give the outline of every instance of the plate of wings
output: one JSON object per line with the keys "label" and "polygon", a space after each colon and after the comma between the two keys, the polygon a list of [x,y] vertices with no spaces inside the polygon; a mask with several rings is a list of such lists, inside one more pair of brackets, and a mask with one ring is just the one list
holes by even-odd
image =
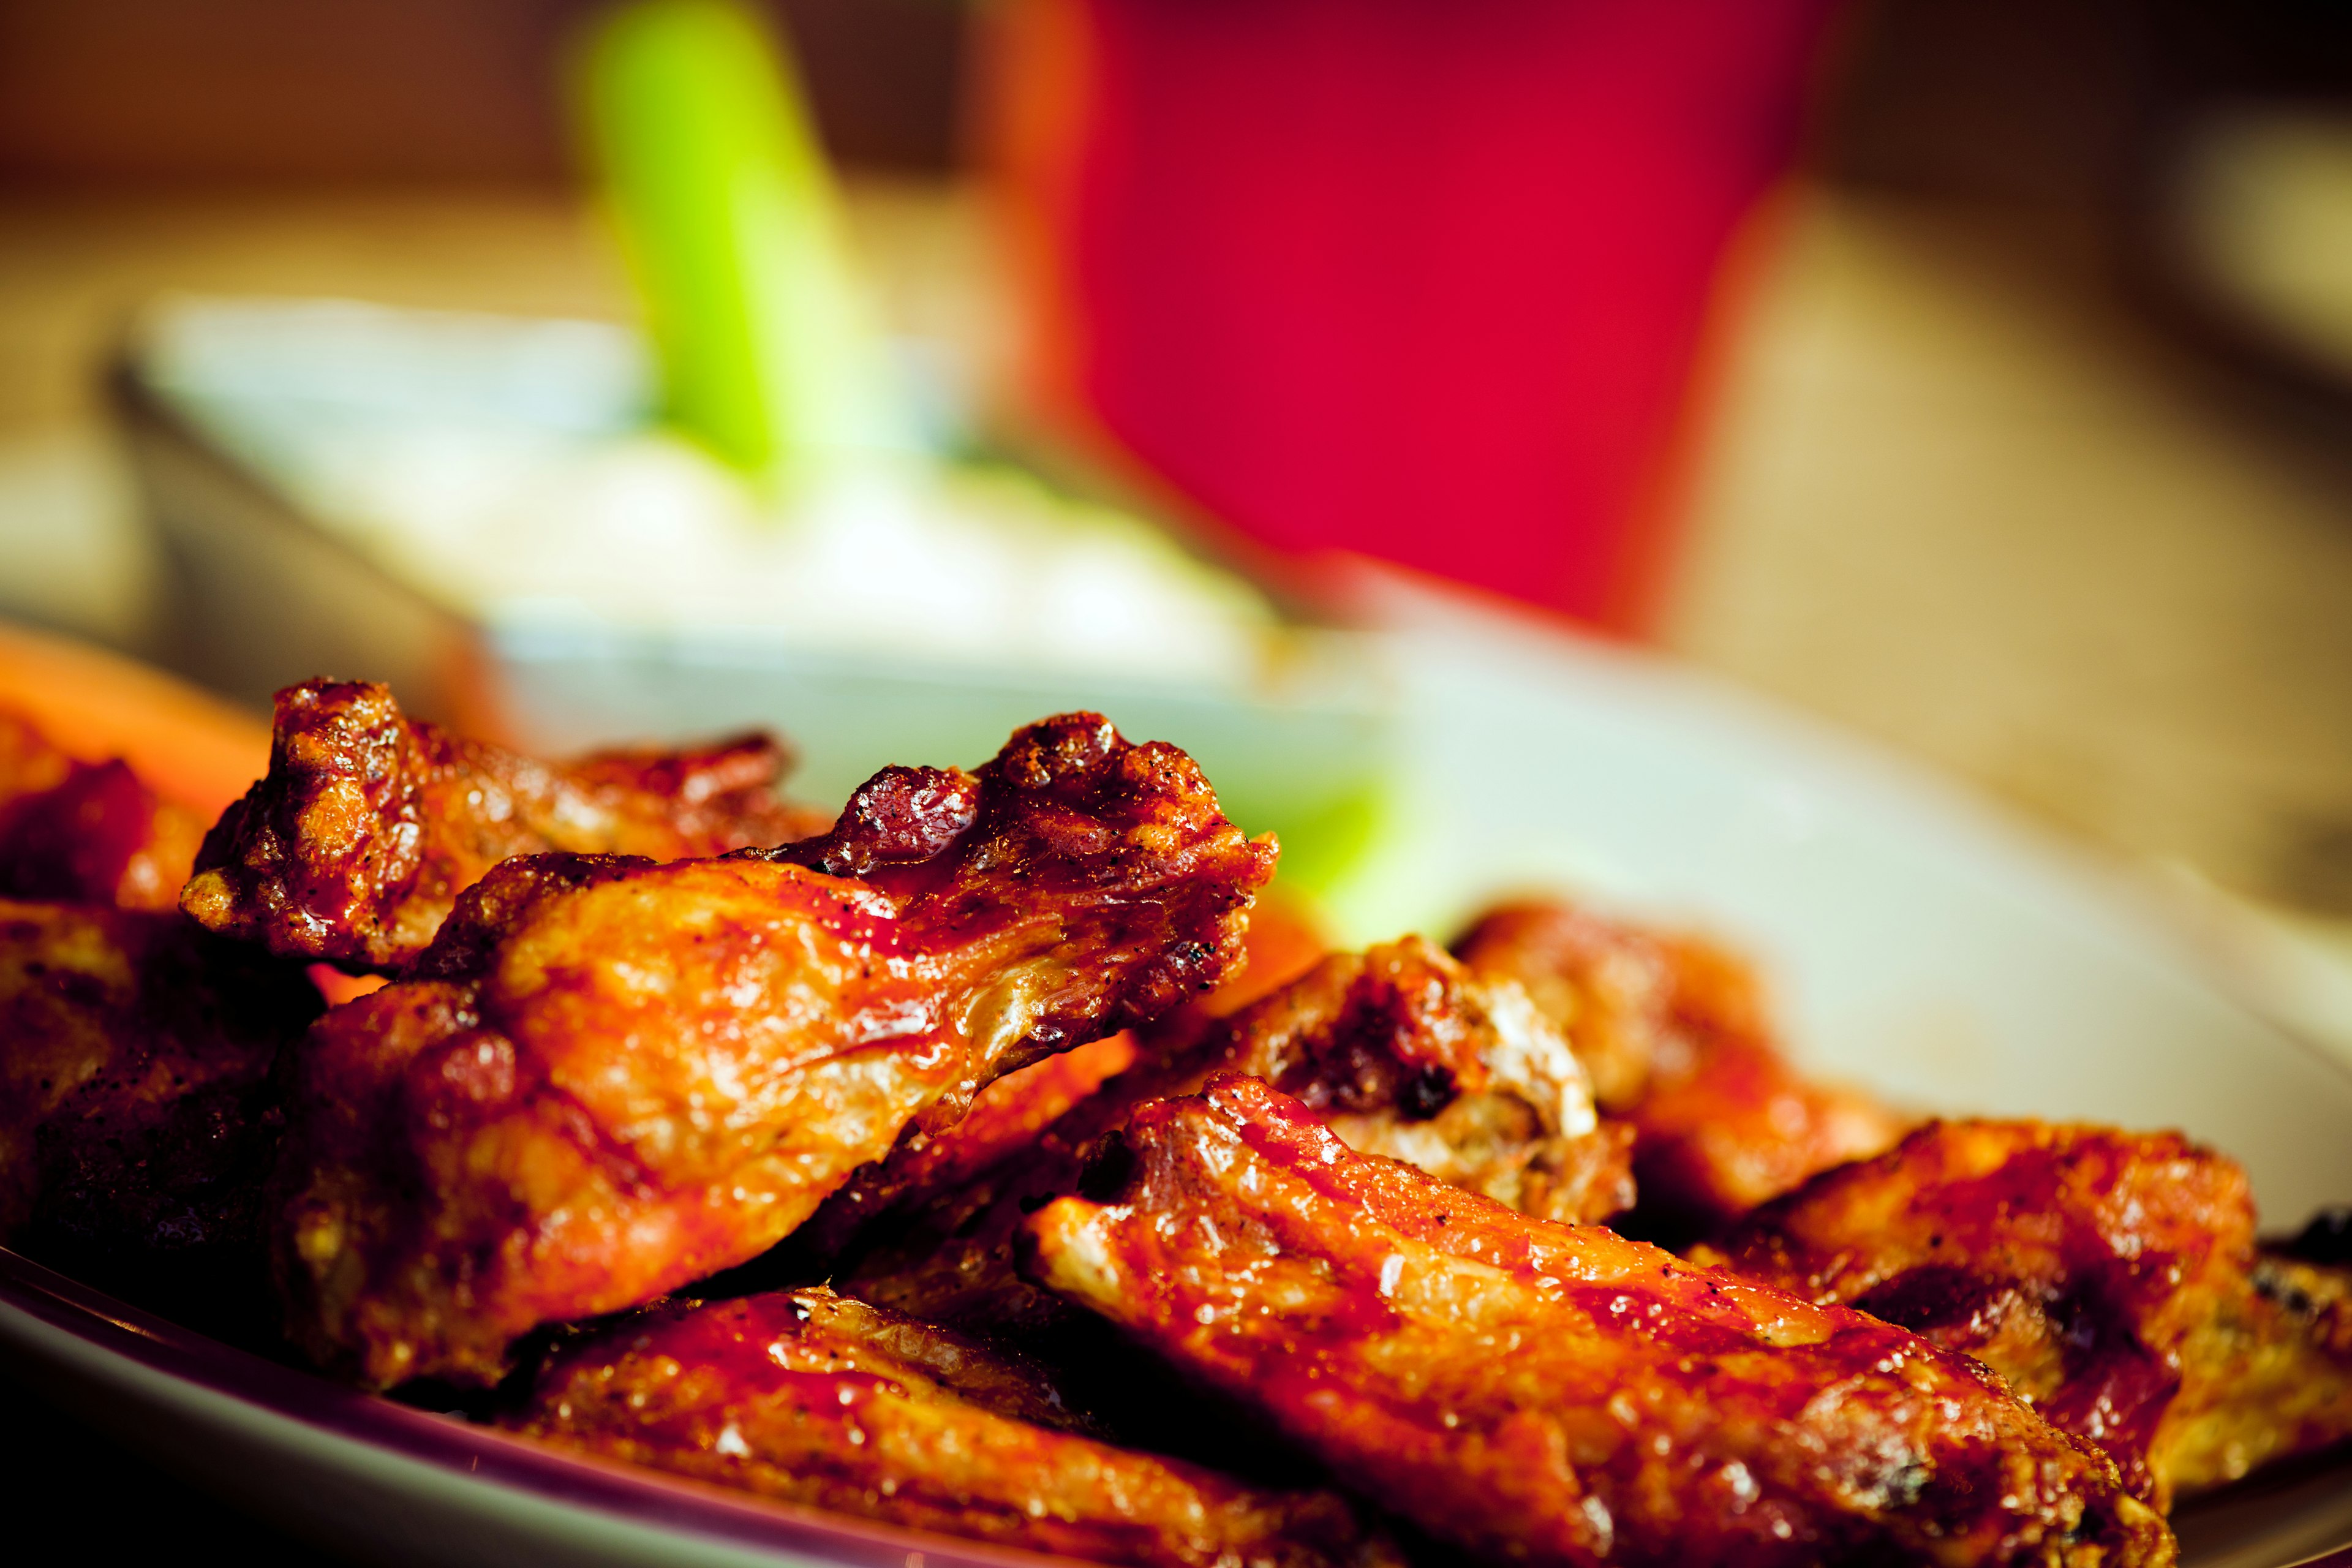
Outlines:
{"label": "plate of wings", "polygon": [[1185,751],[1082,710],[1039,718],[988,758],[907,758],[835,803],[795,799],[773,737],[539,760],[436,729],[366,681],[312,679],[280,692],[268,744],[150,677],[26,643],[0,676],[0,1350],[15,1373],[220,1490],[347,1550],[397,1560],[959,1567],[1062,1559],[1146,1568],[1361,1568],[1507,1563],[2289,1564],[2352,1541],[2352,1071],[2266,1024],[2111,879],[1881,761],[1654,662],[1423,606],[1401,616],[1400,840],[1334,925],[1282,894],[1277,837],[1244,835]]}

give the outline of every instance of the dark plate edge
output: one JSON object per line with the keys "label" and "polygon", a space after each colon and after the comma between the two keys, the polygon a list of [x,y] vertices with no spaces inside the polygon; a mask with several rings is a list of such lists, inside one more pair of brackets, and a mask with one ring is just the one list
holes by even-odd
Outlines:
{"label": "dark plate edge", "polygon": [[688,1532],[734,1545],[821,1558],[851,1568],[1067,1568],[1074,1561],[749,1498],[713,1485],[543,1447],[526,1438],[355,1391],[180,1328],[0,1247],[0,1302],[103,1352],[278,1417],[466,1478],[548,1500],[618,1515],[644,1527]]}

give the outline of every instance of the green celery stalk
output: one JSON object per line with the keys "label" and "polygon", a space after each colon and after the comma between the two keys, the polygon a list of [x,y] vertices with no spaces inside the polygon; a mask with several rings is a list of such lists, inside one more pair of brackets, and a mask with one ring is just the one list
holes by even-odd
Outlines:
{"label": "green celery stalk", "polygon": [[596,18],[573,62],[573,94],[588,151],[637,285],[662,373],[667,419],[730,464],[791,489],[845,454],[910,446],[887,385],[883,354],[846,246],[839,197],[788,57],[755,13],[730,0],[635,0]]}

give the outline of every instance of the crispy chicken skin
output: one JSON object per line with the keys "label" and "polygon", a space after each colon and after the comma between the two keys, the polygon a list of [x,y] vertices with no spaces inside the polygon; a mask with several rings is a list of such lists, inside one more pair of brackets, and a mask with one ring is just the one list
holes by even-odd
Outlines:
{"label": "crispy chicken skin", "polygon": [[980,773],[890,768],[863,785],[829,835],[784,848],[666,864],[620,858],[541,856],[506,862],[467,893],[412,976],[328,1014],[302,1049],[278,1180],[276,1262],[297,1343],[377,1385],[425,1374],[480,1383],[500,1374],[509,1341],[538,1324],[625,1308],[759,1255],[792,1231],[856,1168],[886,1153],[908,1122],[950,1123],[991,1079],[1048,1054],[1149,1019],[1216,982],[1234,959],[1252,896],[1273,870],[1272,841],[1251,844],[1222,816],[1200,770],[1173,746],[1129,744],[1098,715],[1074,713],[1028,727]]}
{"label": "crispy chicken skin", "polygon": [[2179,1494],[2230,1482],[2273,1460],[2339,1444],[2352,1435],[2352,1266],[2342,1259],[2319,1264],[2272,1245],[2259,1249],[2249,1274],[2252,1300],[2242,1297],[2205,1331],[2193,1332],[2181,1355],[2189,1373],[2159,1434],[2158,1461]]}
{"label": "crispy chicken skin", "polygon": [[163,1269],[247,1268],[258,1279],[260,1194],[277,1134],[269,1077],[278,1053],[319,1013],[318,996],[299,970],[205,934],[175,914],[0,900],[0,1241],[115,1283]]}
{"label": "crispy chicken skin", "polygon": [[1818,1171],[1882,1152],[1900,1137],[1904,1121],[1853,1091],[1808,1082],[1798,1075],[1775,1041],[1759,982],[1740,960],[1703,941],[1641,930],[1562,903],[1503,905],[1482,917],[1455,947],[1475,971],[1517,979],[1550,1020],[1566,1031],[1591,1074],[1601,1109],[1631,1121],[1636,1131],[1634,1163],[1644,1205],[1675,1229],[1704,1232],[1796,1185]]}
{"label": "crispy chicken skin", "polygon": [[1236,1071],[1265,1079],[1314,1110],[1353,1149],[1400,1158],[1443,1180],[1542,1217],[1573,1221],[1606,1217],[1631,1205],[1633,1186],[1621,1130],[1601,1128],[1585,1068],[1517,984],[1480,978],[1425,939],[1410,936],[1356,954],[1339,954],[1216,1028],[1157,1088],[1157,1095],[1191,1091],[1215,1071]]}
{"label": "crispy chicken skin", "polygon": [[[936,1132],[911,1125],[885,1159],[863,1168],[824,1204],[796,1238],[815,1258],[836,1258],[875,1219],[921,1208],[965,1187],[1003,1160],[1026,1151],[1063,1115],[1138,1060],[1138,1041],[1122,1035],[1105,1038],[998,1079],[984,1090],[963,1121]],[[1152,1026],[1150,1049],[1156,1059],[1196,1040],[1218,1020],[1287,984],[1322,960],[1328,946],[1305,912],[1276,896],[1257,900],[1244,934],[1240,961],[1214,988],[1178,1006]]]}
{"label": "crispy chicken skin", "polygon": [[917,1210],[966,1189],[1003,1162],[1025,1155],[1063,1117],[1135,1064],[1136,1045],[1134,1034],[1122,1031],[1041,1061],[993,1081],[977,1097],[965,1118],[934,1134],[911,1124],[885,1158],[861,1168],[819,1208],[795,1237],[814,1258],[838,1258],[874,1221]]}
{"label": "crispy chicken skin", "polygon": [[1081,1195],[1055,1200],[1026,1224],[1024,1268],[1217,1389],[1249,1403],[1351,1485],[1436,1535],[1486,1557],[1546,1564],[1853,1563],[2134,1564],[2171,1562],[2174,1545],[2160,1518],[2124,1490],[2103,1455],[2049,1427],[1975,1363],[1849,1309],[1814,1306],[1595,1228],[1535,1221],[1393,1161],[1353,1153],[1301,1105],[1252,1078],[1215,1079],[1202,1096],[1146,1105],[1088,1169]]}
{"label": "crispy chicken skin", "polygon": [[698,1306],[689,1302],[656,1307],[559,1353],[543,1372],[520,1430],[556,1443],[815,1507],[1045,1552],[1138,1568],[1402,1568],[1402,1557],[1337,1494],[1261,1490],[1185,1463],[1114,1447],[1078,1431],[1053,1388],[1034,1369],[945,1331],[814,1288]]}
{"label": "crispy chicken skin", "polygon": [[425,950],[463,891],[501,860],[542,851],[631,855],[668,861],[790,842],[824,830],[830,816],[781,800],[774,788],[789,759],[772,738],[753,735],[688,752],[609,752],[568,763],[544,763],[404,717],[385,686],[314,681],[278,692],[269,772],[206,836],[179,906],[207,928],[281,954],[395,973]]}
{"label": "crispy chicken skin", "polygon": [[175,908],[181,885],[187,879],[204,828],[196,815],[183,805],[160,799],[121,760],[94,763],[75,759],[55,746],[31,722],[0,710],[0,898],[114,905],[134,910],[166,910]]}
{"label": "crispy chicken skin", "polygon": [[2032,1122],[1967,1121],[1929,1124],[1884,1156],[1826,1173],[1751,1215],[1717,1246],[1693,1255],[1816,1301],[1848,1303],[1986,1363],[2053,1424],[2105,1448],[2133,1489],[2161,1509],[2175,1493],[2236,1479],[2258,1464],[2352,1434],[2352,1330],[2342,1273],[2258,1252],[2250,1185],[2239,1164],[2176,1135]]}
{"label": "crispy chicken skin", "polygon": [[1444,1181],[1548,1218],[1601,1219],[1632,1204],[1626,1128],[1597,1121],[1582,1071],[1562,1040],[1512,983],[1482,981],[1423,938],[1410,937],[1359,953],[1331,955],[1298,980],[1172,1046],[1146,1031],[1147,1059],[1071,1110],[1033,1143],[991,1170],[934,1193],[901,1235],[869,1252],[847,1275],[851,1289],[904,1311],[994,1333],[1034,1339],[1067,1317],[1070,1308],[1021,1279],[1013,1267],[1013,1238],[1024,1217],[1046,1197],[1070,1189],[1089,1144],[1124,1122],[1138,1104],[1193,1091],[1219,1072],[1251,1073],[1297,1097],[1353,1148],[1405,1159]]}

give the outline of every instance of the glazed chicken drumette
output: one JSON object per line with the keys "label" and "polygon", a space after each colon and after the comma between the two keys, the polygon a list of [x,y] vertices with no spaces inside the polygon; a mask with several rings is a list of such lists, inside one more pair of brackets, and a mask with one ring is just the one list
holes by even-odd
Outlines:
{"label": "glazed chicken drumette", "polygon": [[281,1051],[320,1012],[320,998],[299,967],[206,934],[174,909],[203,829],[195,811],[160,794],[121,760],[72,756],[26,718],[0,711],[0,1243],[184,1319],[226,1330],[221,1313],[253,1312],[262,1299],[260,1189],[275,1152],[278,1116],[272,1075]]}
{"label": "glazed chicken drumette", "polygon": [[2250,1184],[2242,1166],[2179,1135],[2025,1121],[1957,1121],[1927,1125],[1887,1154],[1827,1173],[1756,1213],[1695,1257],[1819,1302],[1848,1303],[1988,1364],[2051,1422],[2106,1451],[2138,1493],[2162,1508],[2176,1495],[2237,1479],[2263,1464],[2352,1436],[2352,1270],[2259,1244]]}
{"label": "glazed chicken drumette", "polygon": [[121,759],[90,761],[70,755],[23,716],[0,710],[0,898],[156,911],[174,910],[203,835],[203,819],[187,805],[162,796]]}
{"label": "glazed chicken drumette", "polygon": [[1037,1058],[1156,1016],[1215,983],[1234,962],[1249,906],[1276,857],[1225,820],[1198,767],[1171,745],[1129,745],[1097,714],[1070,714],[1027,728],[982,771],[889,768],[860,788],[831,833],[781,849],[679,862],[558,855],[509,860],[467,893],[410,976],[329,1014],[302,1045],[278,1181],[275,1258],[294,1337],[320,1360],[381,1385],[424,1374],[488,1383],[506,1368],[509,1342],[536,1325],[627,1308],[757,1256],[795,1229],[856,1168],[886,1155],[909,1122],[952,1123],[988,1081]]}
{"label": "glazed chicken drumette", "polygon": [[1976,1363],[1849,1308],[1814,1304],[1595,1228],[1536,1221],[1393,1160],[1355,1153],[1303,1106],[1257,1079],[1227,1075],[1196,1096],[1145,1105],[1096,1154],[1078,1195],[1055,1199],[1026,1222],[1024,1268],[1037,1281],[1108,1318],[1140,1344],[1264,1416],[1360,1493],[1486,1560],[1567,1565],[1909,1562],[2126,1568],[2174,1560],[2170,1532],[2098,1450],[2051,1427]]}
{"label": "glazed chicken drumette", "polygon": [[1632,1125],[1643,1222],[1656,1234],[1686,1238],[1705,1234],[1823,1170],[1884,1151],[1900,1138],[1906,1120],[1852,1089],[1811,1080],[1799,1072],[1775,1036],[1760,983],[1746,962],[1708,941],[1643,927],[1560,901],[1500,905],[1481,917],[1455,946],[1474,971],[1519,982],[1550,1021],[1566,1032],[1591,1075],[1601,1111]]}
{"label": "glazed chicken drumette", "polygon": [[1359,1507],[1329,1490],[1254,1488],[1198,1466],[1113,1446],[1085,1429],[1053,1383],[1032,1363],[943,1330],[813,1287],[707,1304],[671,1302],[625,1318],[552,1355],[517,1427],[562,1446],[652,1466],[784,1500],[1044,1552],[1142,1568],[1403,1568],[1403,1558]]}
{"label": "glazed chicken drumette", "polygon": [[226,1299],[248,1310],[264,1308],[261,1192],[275,1153],[278,1122],[273,1074],[279,1057],[320,1012],[320,997],[299,969],[211,936],[175,914],[86,905],[0,900],[0,1242],[172,1312],[212,1321]]}
{"label": "glazed chicken drumette", "polygon": [[787,801],[777,790],[790,756],[774,738],[754,734],[694,751],[612,751],[562,763],[544,763],[408,718],[383,685],[312,681],[279,691],[268,773],[206,836],[179,906],[205,927],[277,953],[383,973],[399,973],[427,947],[461,893],[504,859],[547,851],[639,856],[667,861],[791,842],[824,831],[832,814]]}
{"label": "glazed chicken drumette", "polygon": [[[1277,1085],[1316,1111],[1350,1147],[1404,1159],[1444,1181],[1548,1218],[1595,1222],[1631,1206],[1630,1129],[1597,1119],[1583,1071],[1567,1044],[1511,982],[1482,980],[1424,939],[1410,937],[1356,953],[1333,954],[1288,984],[1223,1019],[1192,1019],[1141,1031],[1139,1062],[993,1164],[906,1194],[872,1228],[881,1234],[845,1273],[848,1287],[871,1300],[919,1315],[1036,1343],[1051,1337],[1074,1309],[1021,1278],[1013,1268],[1013,1237],[1028,1212],[1073,1184],[1089,1148],[1149,1100],[1193,1091],[1219,1072],[1245,1072]],[[889,1188],[887,1163],[875,1182],[844,1189],[819,1219],[835,1222],[839,1207]]]}

